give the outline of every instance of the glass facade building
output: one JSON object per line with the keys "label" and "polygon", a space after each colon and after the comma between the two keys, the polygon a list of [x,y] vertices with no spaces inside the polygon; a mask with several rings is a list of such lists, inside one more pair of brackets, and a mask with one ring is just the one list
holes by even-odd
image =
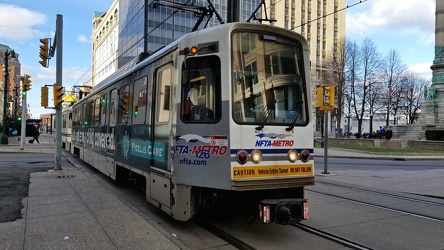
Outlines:
{"label": "glass facade building", "polygon": [[[156,5],[154,1],[126,0],[120,0],[119,8],[120,14],[118,56],[118,66],[121,67],[142,53],[151,53],[172,42],[190,32],[197,22],[198,18],[194,13],[169,7]],[[249,0],[240,2],[240,21],[245,21],[260,4],[260,0]],[[210,2],[214,7],[225,23],[227,19],[228,0],[216,0]],[[191,1],[180,0],[174,2],[183,5],[185,4],[203,7],[208,7],[209,3],[203,0]],[[208,23],[208,27],[220,24],[218,20],[214,14]],[[198,28],[203,28],[206,23],[206,18],[201,24]],[[257,17],[261,17],[261,12],[258,10]]]}

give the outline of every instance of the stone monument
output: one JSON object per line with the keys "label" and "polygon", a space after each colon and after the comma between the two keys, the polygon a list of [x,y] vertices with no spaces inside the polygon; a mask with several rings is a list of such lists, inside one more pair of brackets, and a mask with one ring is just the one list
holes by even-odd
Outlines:
{"label": "stone monument", "polygon": [[402,125],[390,126],[390,128],[393,132],[393,138],[397,139],[416,140],[425,140],[425,130],[444,129],[444,0],[436,0],[435,24],[435,54],[432,66],[431,65],[432,75],[432,83],[430,87],[424,87],[423,93],[424,99],[421,110],[422,111],[417,124],[409,125]]}
{"label": "stone monument", "polygon": [[444,127],[444,1],[436,1],[435,26],[435,55],[434,59],[433,64],[431,68],[433,72],[432,80],[432,84],[428,91],[425,99],[423,112],[424,114],[424,119],[420,122],[426,125],[435,125],[440,127]]}

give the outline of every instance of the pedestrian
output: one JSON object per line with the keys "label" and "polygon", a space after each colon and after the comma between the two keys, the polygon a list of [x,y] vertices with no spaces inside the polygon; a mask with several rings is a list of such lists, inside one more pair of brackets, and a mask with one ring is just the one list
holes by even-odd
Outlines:
{"label": "pedestrian", "polygon": [[380,125],[381,138],[384,139],[385,139],[385,128],[381,126]]}
{"label": "pedestrian", "polygon": [[37,141],[38,144],[39,142],[38,138],[40,133],[39,132],[39,128],[37,127],[34,132],[33,139],[33,140]]}

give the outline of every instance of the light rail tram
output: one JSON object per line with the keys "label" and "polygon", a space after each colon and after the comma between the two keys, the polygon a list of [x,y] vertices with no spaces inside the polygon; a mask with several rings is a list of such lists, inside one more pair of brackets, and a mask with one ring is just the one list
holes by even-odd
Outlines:
{"label": "light rail tram", "polygon": [[93,88],[91,92],[63,111],[63,148],[114,180],[130,180],[144,189],[147,200],[177,220],[186,221],[201,213],[221,214],[236,209],[259,216],[261,222],[282,224],[295,223],[308,218],[308,203],[304,195],[304,186],[315,184],[313,154],[313,125],[309,71],[309,55],[307,42],[300,34],[270,25],[246,23],[230,23],[189,33],[158,51],[126,65],[113,75]]}

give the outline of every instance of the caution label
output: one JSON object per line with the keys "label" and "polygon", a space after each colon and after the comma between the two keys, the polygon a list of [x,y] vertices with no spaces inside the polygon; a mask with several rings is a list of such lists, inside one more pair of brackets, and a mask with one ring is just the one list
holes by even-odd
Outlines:
{"label": "caution label", "polygon": [[313,164],[296,164],[294,165],[286,165],[272,166],[250,167],[233,167],[232,174],[232,178],[235,179],[252,178],[269,177],[292,176],[308,175],[313,174]]}

